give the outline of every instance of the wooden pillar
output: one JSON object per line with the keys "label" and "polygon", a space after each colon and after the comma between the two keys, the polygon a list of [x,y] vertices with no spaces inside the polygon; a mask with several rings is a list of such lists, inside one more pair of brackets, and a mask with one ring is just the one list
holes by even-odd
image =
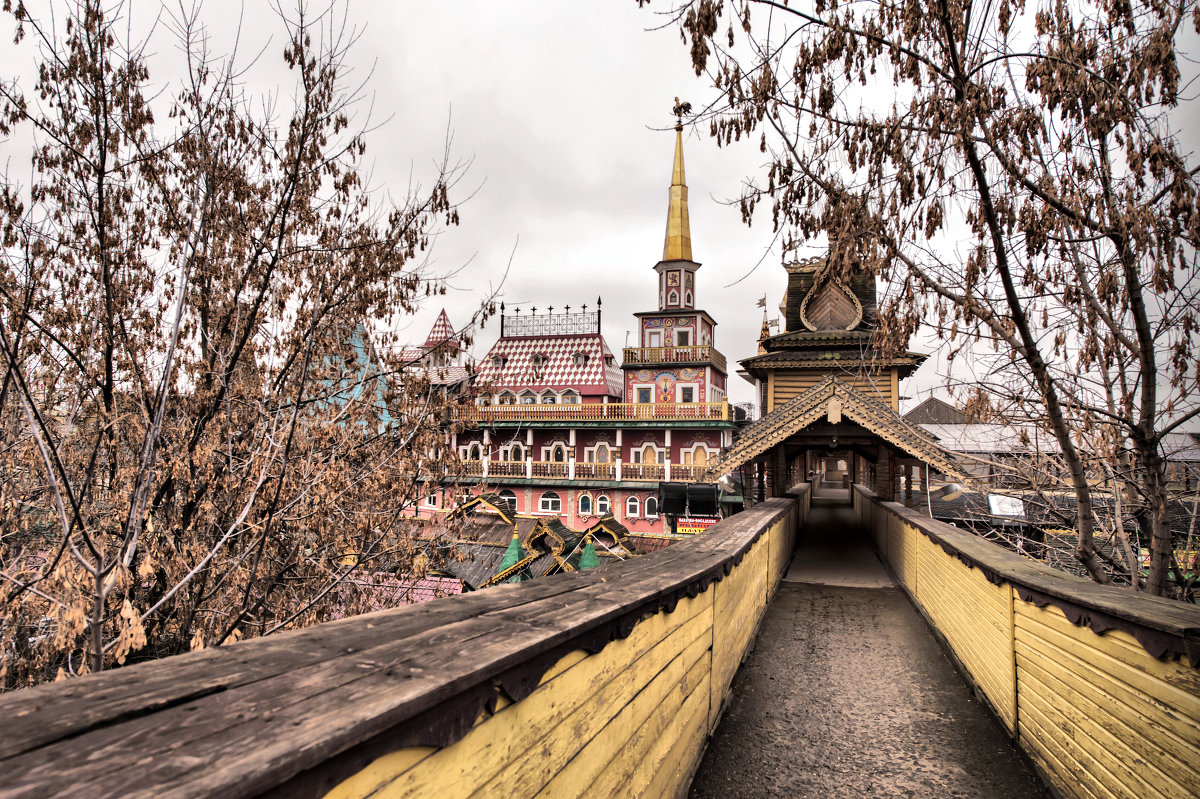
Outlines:
{"label": "wooden pillar", "polygon": [[790,487],[788,477],[788,467],[784,443],[781,443],[775,448],[774,453],[775,489],[774,496],[783,496]]}
{"label": "wooden pillar", "polygon": [[894,484],[894,464],[891,449],[881,444],[879,451],[879,455],[876,465],[876,471],[875,490],[880,499],[884,501],[894,501],[895,497]]}
{"label": "wooden pillar", "polygon": [[905,463],[903,468],[904,478],[904,505],[909,508],[913,508],[913,471],[911,463]]}

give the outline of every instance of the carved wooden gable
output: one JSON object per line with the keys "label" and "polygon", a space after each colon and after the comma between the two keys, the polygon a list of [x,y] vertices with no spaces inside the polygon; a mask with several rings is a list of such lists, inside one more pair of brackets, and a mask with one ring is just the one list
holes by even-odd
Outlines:
{"label": "carved wooden gable", "polygon": [[858,326],[863,317],[863,308],[855,294],[841,281],[835,279],[817,280],[802,301],[800,311],[801,321],[809,330],[816,331],[851,330]]}

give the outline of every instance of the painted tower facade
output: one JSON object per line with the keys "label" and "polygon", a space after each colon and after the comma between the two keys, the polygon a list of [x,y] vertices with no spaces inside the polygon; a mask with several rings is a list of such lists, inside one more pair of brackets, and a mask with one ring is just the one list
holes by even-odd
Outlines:
{"label": "painted tower facade", "polygon": [[682,144],[682,126],[677,125],[674,160],[663,255],[654,268],[657,275],[657,309],[638,313],[638,346],[624,349],[624,401],[634,403],[724,403],[727,391],[727,369],[725,357],[715,348],[715,321],[708,312],[697,308],[699,263],[693,260],[688,209],[688,201]]}
{"label": "painted tower facade", "polygon": [[[626,348],[619,367],[600,331],[600,308],[520,314],[501,309],[501,337],[480,361],[475,385],[479,400],[453,441],[465,467],[461,485],[476,483],[520,514],[554,515],[574,530],[586,530],[610,515],[643,551],[689,527],[660,503],[662,484],[696,484],[720,451],[731,444],[735,418],[726,399],[726,361],[714,345],[715,320],[705,311],[696,309],[698,264],[692,258],[682,147],[682,126],[678,126],[663,257],[654,267],[657,277],[655,310],[634,314],[639,322],[639,346]],[[716,487],[711,486],[710,516],[717,516]]]}

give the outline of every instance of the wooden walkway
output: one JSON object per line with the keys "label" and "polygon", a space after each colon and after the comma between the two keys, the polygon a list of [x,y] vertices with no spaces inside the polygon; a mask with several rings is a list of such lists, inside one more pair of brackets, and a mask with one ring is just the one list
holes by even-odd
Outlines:
{"label": "wooden walkway", "polygon": [[1047,796],[1002,729],[976,701],[920,617],[878,561],[847,507],[817,498],[788,575],[768,611],[756,645],[735,680],[731,705],[712,739],[692,785],[691,797],[936,797],[1021,798]]}

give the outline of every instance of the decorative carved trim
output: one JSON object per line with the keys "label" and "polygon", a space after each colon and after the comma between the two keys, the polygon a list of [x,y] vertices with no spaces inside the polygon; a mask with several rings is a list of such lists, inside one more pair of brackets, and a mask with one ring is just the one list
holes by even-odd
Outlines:
{"label": "decorative carved trim", "polygon": [[[800,309],[800,320],[810,331],[827,330],[852,330],[863,321],[863,309],[861,303],[853,291],[840,280],[832,278],[824,281],[818,279],[813,285],[802,301]],[[828,316],[834,327],[822,326],[822,321],[811,321],[811,315],[815,313],[821,316]],[[851,305],[849,308],[842,307],[848,298]],[[848,324],[843,324],[846,320],[850,320]]]}

